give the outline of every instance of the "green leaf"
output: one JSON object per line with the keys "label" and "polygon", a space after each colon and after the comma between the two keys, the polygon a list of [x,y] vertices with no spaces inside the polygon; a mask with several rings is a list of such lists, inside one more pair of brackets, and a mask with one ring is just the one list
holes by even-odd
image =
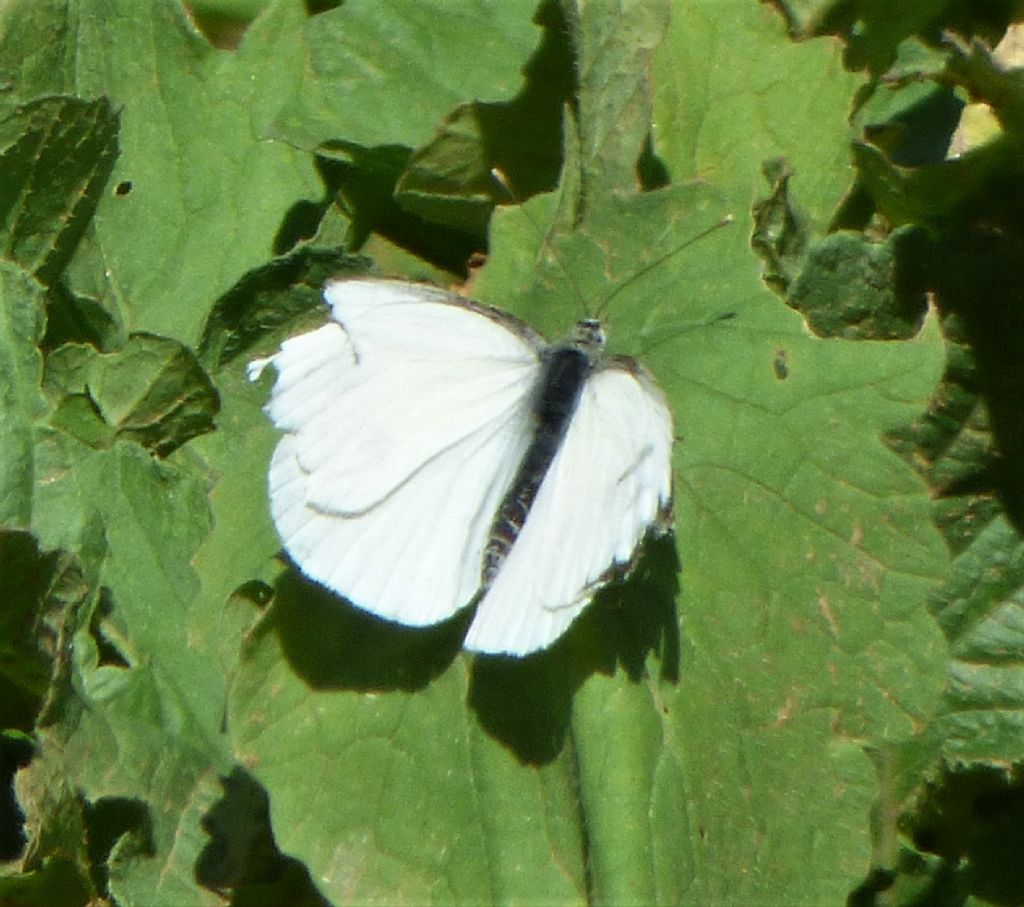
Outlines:
{"label": "green leaf", "polygon": [[17,904],[39,905],[43,907],[53,904],[87,905],[95,894],[85,836],[85,820],[82,804],[63,765],[46,752],[38,754],[28,770],[21,771],[15,783],[19,802],[26,815],[26,829],[30,843],[19,867],[21,871],[0,879],[0,892]]}
{"label": "green leaf", "polygon": [[813,246],[802,271],[789,290],[786,302],[804,315],[811,330],[822,336],[864,337],[868,339],[910,338],[919,331],[926,309],[926,302],[923,290],[908,283],[899,271],[901,261],[913,260],[913,253],[907,254],[899,247],[914,243],[915,233],[906,230],[894,232],[883,244],[865,242],[859,235],[842,232],[832,234]]}
{"label": "green leaf", "polygon": [[320,249],[307,245],[291,254],[272,261],[265,266],[249,273],[234,287],[214,303],[199,345],[199,357],[213,368],[219,368],[236,360],[239,356],[251,352],[253,345],[264,340],[267,333],[294,322],[299,315],[314,313],[316,318],[320,318],[319,304],[323,285],[327,278],[336,274],[365,270],[369,262],[365,259],[353,257],[334,249]]}
{"label": "green leaf", "polygon": [[[44,434],[45,462],[63,467],[36,495],[35,529],[48,545],[82,548],[83,526],[97,520],[105,529],[106,551],[92,553],[102,559],[102,600],[90,626],[74,636],[73,692],[41,734],[44,756],[22,773],[27,790],[39,789],[53,772],[68,778],[85,801],[95,806],[110,801],[123,804],[110,830],[100,831],[111,818],[103,811],[87,818],[108,842],[109,852],[98,856],[109,863],[110,891],[127,903],[214,903],[195,888],[193,865],[206,842],[199,820],[221,792],[215,776],[230,765],[220,737],[225,681],[212,639],[190,637],[189,616],[199,584],[190,561],[209,528],[205,483],[194,463],[157,462],[137,444],[121,442],[99,452],[56,434]],[[22,796],[28,812],[44,809],[33,796]]]}
{"label": "green leaf", "polygon": [[32,424],[46,409],[45,401],[39,391],[42,361],[38,348],[44,325],[41,287],[26,274],[9,265],[0,265],[0,525],[27,528],[30,521],[33,485],[36,480],[32,432]]}
{"label": "green leaf", "polygon": [[[997,34],[997,15],[946,4],[890,13],[874,2],[555,4],[373,4],[271,0],[231,50],[212,47],[177,0],[10,0],[0,30],[1,153],[8,165],[7,264],[2,273],[0,500],[12,604],[4,628],[12,721],[33,728],[34,758],[15,780],[29,846],[0,877],[0,900],[44,904],[456,902],[790,904],[1020,900],[1010,849],[1019,815],[1021,513],[1021,261],[1016,79],[981,53],[931,41],[938,33]],[[585,311],[607,318],[611,352],[638,357],[668,395],[675,419],[675,534],[647,545],[631,578],[607,588],[556,647],[531,659],[474,658],[459,651],[469,613],[424,631],[383,623],[304,581],[283,559],[267,510],[266,468],[277,437],[262,410],[272,380],[246,381],[244,362],[325,318],[318,287],[333,270],[363,273],[373,262],[379,272],[451,281],[561,340]],[[1003,136],[947,165],[942,137],[957,101],[951,86],[987,97],[1003,118]],[[513,199],[488,179],[493,165],[505,172]],[[729,214],[734,224],[692,243]]]}
{"label": "green leaf", "polygon": [[581,196],[635,187],[639,150],[650,133],[652,120],[648,83],[653,51],[663,45],[669,23],[670,5],[661,3],[647,3],[641,15],[621,17],[610,15],[610,10],[600,5],[580,5],[578,12],[567,12],[568,26],[574,31],[577,60],[578,98],[579,108],[576,114],[580,160]]}
{"label": "green leaf", "polygon": [[[791,183],[806,217],[819,228],[828,222],[850,185],[848,115],[864,79],[843,69],[841,45],[828,40],[811,40],[796,46],[790,42],[782,20],[764,16],[765,7],[747,4],[732,5],[727,19],[720,2],[703,0],[675,9],[668,35],[653,57],[653,147],[675,182],[706,179],[725,184],[724,173],[741,174],[752,181],[764,162],[784,155],[793,175]],[[735,201],[745,209],[749,198],[745,194]],[[734,65],[742,57],[744,66]]]}
{"label": "green leaf", "polygon": [[[628,873],[671,832],[672,817],[642,834],[632,825],[632,861],[626,866],[614,823],[587,826],[594,868],[607,829],[609,867],[603,881],[613,901],[624,878],[663,901],[687,889],[698,839],[705,864],[700,900],[784,899],[802,891],[809,902],[834,899],[852,888],[868,858],[869,838],[858,834],[858,819],[873,797],[871,764],[852,740],[895,741],[911,737],[938,705],[945,650],[925,607],[946,560],[937,532],[927,530],[929,504],[923,488],[878,443],[885,428],[909,419],[923,406],[939,372],[942,347],[932,327],[909,346],[813,340],[765,297],[744,297],[743,279],[729,265],[728,230],[693,250],[668,259],[610,303],[612,336],[621,351],[649,350],[644,358],[671,397],[682,437],[677,456],[677,526],[682,564],[680,608],[682,669],[678,687],[658,685],[647,695],[664,712],[661,756],[647,772],[624,773],[636,789],[617,794],[649,805],[673,800],[694,803],[691,777],[718,777],[726,764],[742,776],[763,764],[765,774],[750,782],[765,798],[753,811],[741,792],[704,794],[691,844],[668,852],[661,872],[638,880]],[[689,212],[674,238],[696,234],[712,193],[701,189],[646,194],[605,213],[608,231],[629,225],[613,247],[638,269],[657,257],[671,218]],[[850,834],[829,839],[836,848],[814,862],[830,870],[814,876],[792,854],[780,851],[772,873],[716,876],[712,867],[752,863],[760,831],[740,832],[747,822],[787,824],[794,812]],[[576,728],[576,738],[645,744],[637,709],[603,710]],[[586,274],[617,274],[625,263],[593,260],[609,243],[577,241],[567,263],[576,283],[586,287]],[[621,820],[622,807],[604,805],[609,781],[598,773],[592,786],[596,802]],[[799,739],[808,749],[786,780],[783,755]],[[498,286],[514,283],[498,257],[491,260]],[[534,293],[528,311],[538,320],[545,293]],[[524,240],[513,213],[501,221]],[[730,375],[721,371],[722,362],[744,363]],[[599,747],[597,766],[616,761]],[[788,365],[782,375],[775,365],[780,352]],[[599,705],[612,696],[609,690],[594,696]]]}
{"label": "green leaf", "polygon": [[175,341],[144,335],[135,335],[116,353],[102,354],[87,346],[72,345],[61,347],[48,357],[45,385],[56,406],[51,422],[90,446],[108,447],[117,439],[133,440],[164,457],[195,436],[213,430],[213,419],[219,407],[216,392],[192,353]]}
{"label": "green leaf", "polygon": [[1024,695],[1024,674],[1019,655],[1024,649],[1024,601],[1021,596],[1024,585],[1024,548],[1016,531],[1001,518],[988,526],[958,559],[950,583],[935,600],[936,614],[951,644],[954,658],[946,699],[947,713],[942,720],[947,760],[957,764],[1000,763],[1013,758],[1022,729],[1020,713]]}
{"label": "green leaf", "polygon": [[[580,107],[592,119],[570,124],[561,194],[531,202],[532,217],[551,231],[541,239],[518,211],[498,212],[487,265],[473,282],[473,295],[523,315],[553,338],[567,334],[582,301],[607,306],[614,349],[642,356],[670,397],[677,420],[677,533],[682,565],[678,620],[665,625],[652,598],[671,574],[670,559],[651,560],[651,587],[638,580],[613,591],[552,651],[510,667],[453,655],[465,618],[425,633],[381,624],[284,575],[233,689],[231,721],[239,757],[268,790],[277,842],[308,865],[322,890],[335,900],[391,899],[679,902],[830,902],[846,898],[868,871],[872,842],[866,818],[876,795],[876,770],[864,750],[913,739],[939,705],[948,650],[926,606],[946,567],[925,484],[881,442],[883,433],[920,412],[941,372],[943,345],[932,322],[908,344],[827,341],[808,336],[799,317],[750,281],[743,225],[671,254],[730,210],[741,218],[755,159],[709,146],[715,181],[637,193],[635,170],[642,153],[647,52],[632,23],[617,24],[595,12],[596,24],[573,23],[576,48],[596,76],[580,84]],[[816,159],[834,164],[806,188],[820,226],[839,199],[846,181],[846,133],[839,118]],[[818,48],[807,79],[847,97],[855,84]],[[621,122],[632,146],[601,142]],[[814,108],[788,127],[795,136],[812,128]],[[622,83],[603,96],[600,73],[614,70]],[[767,157],[791,147],[762,140]]]}
{"label": "green leaf", "polygon": [[5,174],[0,197],[0,239],[5,257],[48,282],[65,267],[95,210],[98,198],[113,168],[117,153],[118,118],[105,99],[87,103],[73,98],[44,98],[18,109],[0,124],[0,166]]}
{"label": "green leaf", "polygon": [[[403,145],[411,149],[427,143],[442,117],[467,100],[467,86],[476,101],[504,101],[516,94],[521,85],[520,69],[539,39],[539,30],[529,21],[536,3],[499,3],[477,0],[454,7],[438,0],[389,0],[385,3],[359,0],[310,18],[288,49],[289,64],[301,54],[302,65],[286,66],[287,78],[280,89],[280,110],[273,128],[274,134],[311,151],[329,139],[342,139],[359,146]],[[273,16],[297,17],[279,2]],[[246,42],[279,39],[269,30]]]}
{"label": "green leaf", "polygon": [[[246,272],[274,254],[274,238],[293,204],[320,195],[311,160],[280,142],[271,142],[249,110],[273,105],[285,84],[264,80],[258,84],[270,97],[257,95],[254,67],[269,72],[265,58],[215,51],[193,27],[180,4],[146,0],[99,0],[70,18],[64,3],[16,0],[4,10],[11,25],[0,44],[0,73],[12,82],[15,97],[28,99],[44,93],[72,94],[80,97],[107,96],[120,116],[120,156],[113,171],[110,189],[100,200],[93,225],[69,272],[72,289],[123,313],[129,331],[165,335],[189,344],[197,341],[211,298],[226,291]],[[298,34],[293,31],[276,35],[279,41]],[[34,65],[43,56],[50,65]]]}

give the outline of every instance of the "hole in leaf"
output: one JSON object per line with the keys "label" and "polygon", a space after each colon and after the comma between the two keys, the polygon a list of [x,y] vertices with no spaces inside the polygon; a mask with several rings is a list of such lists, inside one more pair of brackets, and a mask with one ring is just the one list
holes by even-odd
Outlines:
{"label": "hole in leaf", "polygon": [[131,663],[105,631],[103,625],[114,609],[114,602],[108,589],[103,588],[100,593],[99,601],[90,621],[89,632],[98,650],[99,664],[127,669],[131,667]]}
{"label": "hole in leaf", "polygon": [[87,851],[94,884],[98,891],[108,893],[109,870],[107,861],[116,846],[121,859],[131,856],[153,856],[156,852],[153,836],[152,820],[147,804],[136,799],[109,797],[85,804],[84,815],[87,833]]}
{"label": "hole in leaf", "polygon": [[273,250],[275,255],[285,255],[301,242],[310,239],[316,235],[320,223],[328,206],[327,201],[319,203],[307,200],[302,200],[292,205],[285,215],[273,241]]}
{"label": "hole in leaf", "polygon": [[781,381],[786,380],[789,376],[789,370],[787,358],[787,351],[781,348],[776,350],[773,362],[773,370],[776,378]]}
{"label": "hole in leaf", "polygon": [[231,594],[231,599],[245,601],[262,610],[269,604],[274,595],[274,589],[266,583],[256,580],[252,580],[242,584]]}
{"label": "hole in leaf", "polygon": [[17,771],[28,764],[33,754],[33,745],[28,737],[20,734],[9,733],[0,735],[0,861],[12,860],[18,857],[27,841],[23,832],[24,816],[18,804],[13,787],[14,777]]}
{"label": "hole in leaf", "polygon": [[671,182],[671,175],[664,161],[655,153],[652,136],[648,134],[637,162],[636,170],[639,183],[644,191],[651,191],[668,186]]}

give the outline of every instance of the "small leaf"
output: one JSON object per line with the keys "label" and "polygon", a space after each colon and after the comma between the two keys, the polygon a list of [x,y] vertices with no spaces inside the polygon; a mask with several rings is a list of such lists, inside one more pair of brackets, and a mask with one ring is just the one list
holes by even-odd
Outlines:
{"label": "small leaf", "polygon": [[306,246],[286,256],[276,259],[244,276],[234,287],[213,303],[199,346],[199,359],[216,370],[251,352],[253,345],[284,325],[292,325],[298,315],[322,312],[322,287],[327,278],[341,273],[359,273],[369,266],[368,259],[351,256],[341,251]]}
{"label": "small leaf", "polygon": [[68,263],[94,212],[117,158],[119,119],[106,99],[89,102],[67,97],[46,98],[24,105],[0,123],[0,169],[5,175],[0,187],[0,248],[7,259],[16,262],[45,282],[53,281]]}
{"label": "small leaf", "polygon": [[[306,20],[299,43],[306,64],[287,87],[292,95],[283,99],[273,132],[311,151],[330,139],[342,138],[364,148],[397,144],[412,149],[427,143],[440,120],[466,100],[466,85],[473,85],[472,96],[481,101],[504,101],[516,95],[521,86],[521,67],[538,42],[539,29],[529,21],[536,3],[489,3],[477,0],[454,7],[437,0],[389,0],[383,3],[358,0]],[[381,98],[401,96],[401,103],[381,103]]]}
{"label": "small leaf", "polygon": [[194,355],[175,341],[144,335],[134,335],[119,352],[104,354],[89,347],[70,345],[58,349],[48,358],[45,382],[48,392],[57,404],[51,422],[91,446],[109,447],[118,438],[134,440],[164,457],[197,435],[213,430],[213,419],[219,407],[216,391]]}
{"label": "small leaf", "polygon": [[903,339],[911,337],[919,330],[926,311],[926,296],[920,286],[908,285],[900,265],[905,260],[914,260],[914,255],[903,250],[914,245],[914,231],[902,231],[894,234],[881,244],[866,242],[860,235],[847,232],[834,233],[810,247],[802,270],[789,289],[786,302],[802,314],[813,332],[822,337],[863,337],[867,339]]}

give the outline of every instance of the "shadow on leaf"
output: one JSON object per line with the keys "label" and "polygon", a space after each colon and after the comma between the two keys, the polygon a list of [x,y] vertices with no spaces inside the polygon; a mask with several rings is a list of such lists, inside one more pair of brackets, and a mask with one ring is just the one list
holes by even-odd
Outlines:
{"label": "shadow on leaf", "polygon": [[[485,731],[503,743],[524,763],[543,764],[555,758],[562,748],[570,719],[573,694],[592,673],[613,674],[620,665],[634,683],[640,681],[656,663],[662,680],[678,680],[679,632],[674,605],[678,584],[678,561],[674,540],[669,536],[649,543],[629,578],[606,587],[556,645],[524,658],[480,655],[474,658],[467,699]],[[285,571],[276,584],[276,598],[261,632],[276,632],[290,665],[309,687],[320,690],[384,691],[421,689],[443,673],[457,656],[474,611],[466,609],[447,622],[432,627],[412,628],[386,621],[350,605],[292,570]]]}
{"label": "shadow on leaf", "polygon": [[1024,890],[1024,865],[1021,861],[1020,828],[1024,818],[1024,789],[1019,772],[1008,773],[991,765],[945,771],[937,781],[926,786],[913,814],[907,817],[902,829],[911,839],[901,847],[897,865],[875,868],[847,900],[848,907],[865,907],[898,899],[896,886],[902,881],[905,889],[917,891],[912,902],[903,897],[902,903],[927,904],[954,904],[977,903],[1000,905],[1021,904]]}
{"label": "shadow on leaf", "polygon": [[395,689],[410,691],[422,688],[447,668],[458,652],[470,615],[463,612],[448,622],[429,628],[410,628],[378,618],[349,604],[332,593],[289,570],[282,575],[276,586],[276,597],[268,618],[267,628],[276,632],[288,661],[303,680],[314,689],[372,691]]}
{"label": "shadow on leaf", "polygon": [[678,588],[678,557],[672,536],[650,542],[629,579],[606,587],[564,637],[551,648],[523,658],[478,656],[472,669],[469,702],[485,730],[512,750],[522,762],[541,765],[554,759],[562,749],[570,721],[573,694],[594,673],[613,674],[620,664],[634,683],[645,677],[652,654],[659,663],[662,680],[678,681],[679,631],[674,602]]}
{"label": "shadow on leaf", "polygon": [[994,442],[993,456],[987,475],[1008,516],[1019,530],[1024,528],[1024,487],[1018,479],[1024,469],[1024,422],[1020,418],[1020,402],[1024,387],[1024,286],[1020,277],[1024,259],[1024,242],[1018,234],[980,230],[968,235],[956,235],[935,251],[937,295],[943,315],[955,314],[973,354],[976,370],[972,376],[976,390],[985,404]]}
{"label": "shadow on leaf", "polygon": [[265,790],[243,770],[236,767],[229,775],[220,779],[224,794],[202,818],[201,825],[210,838],[194,865],[197,883],[222,895],[233,893],[232,904],[236,907],[287,903],[296,907],[326,907],[327,903],[316,889],[305,866],[298,861],[281,853],[276,844],[270,824],[269,803]]}

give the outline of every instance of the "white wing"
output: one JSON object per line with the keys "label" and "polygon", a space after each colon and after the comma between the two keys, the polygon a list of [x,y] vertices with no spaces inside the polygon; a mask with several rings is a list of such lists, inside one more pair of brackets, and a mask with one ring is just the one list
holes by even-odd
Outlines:
{"label": "white wing", "polygon": [[273,456],[269,476],[271,513],[287,552],[303,572],[366,610],[408,625],[428,625],[444,619],[469,602],[480,586],[482,557],[496,509],[512,479],[532,435],[530,401],[540,367],[535,341],[525,326],[436,289],[396,281],[342,280],[329,282],[324,293],[336,322],[285,342],[272,360],[279,374],[267,410],[274,424],[285,432]]}
{"label": "white wing", "polygon": [[550,645],[568,628],[607,578],[614,565],[628,564],[648,528],[666,513],[671,497],[672,423],[670,413],[660,391],[635,367],[614,359],[598,369],[588,378],[564,439],[542,483],[520,533],[480,603],[464,644],[472,651],[522,656]]}

